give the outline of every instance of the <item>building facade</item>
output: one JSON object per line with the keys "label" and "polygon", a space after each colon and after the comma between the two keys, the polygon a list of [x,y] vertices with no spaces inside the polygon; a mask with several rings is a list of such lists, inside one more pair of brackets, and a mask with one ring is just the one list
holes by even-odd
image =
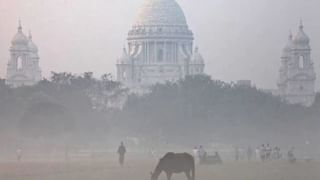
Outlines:
{"label": "building facade", "polygon": [[290,34],[287,44],[283,50],[283,53],[281,59],[281,68],[280,66],[278,85],[279,94],[283,99],[292,104],[301,104],[307,106],[312,105],[314,101],[316,93],[315,90],[316,74],[314,68],[314,64],[311,55],[310,39],[305,33],[303,23],[301,22],[299,29],[296,35],[294,36]]}
{"label": "building facade", "polygon": [[19,23],[18,31],[14,37],[11,43],[10,52],[10,59],[7,66],[6,84],[13,87],[26,86],[34,85],[42,79],[41,74],[41,70],[39,66],[39,61],[38,50],[37,46],[33,43],[31,32],[28,37],[23,33],[21,23]]}
{"label": "building facade", "polygon": [[205,65],[203,58],[199,52],[198,47],[194,48],[193,41],[194,39],[192,31],[188,27],[186,19],[182,9],[175,0],[145,0],[139,12],[136,20],[128,34],[128,47],[123,49],[123,53],[117,62],[117,80],[130,87],[134,87],[149,86],[158,83],[163,83],[167,81],[176,81],[189,75],[203,74]]}

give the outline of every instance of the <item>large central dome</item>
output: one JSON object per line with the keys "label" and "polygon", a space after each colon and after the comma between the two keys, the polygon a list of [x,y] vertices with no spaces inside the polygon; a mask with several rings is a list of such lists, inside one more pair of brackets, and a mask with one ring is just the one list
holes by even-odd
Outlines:
{"label": "large central dome", "polygon": [[145,0],[144,4],[142,6],[139,11],[138,16],[134,24],[134,26],[187,26],[187,24],[185,16],[182,9],[181,8],[175,0]]}
{"label": "large central dome", "polygon": [[176,81],[189,75],[203,74],[204,70],[204,61],[197,48],[194,51],[193,44],[193,33],[189,28],[183,11],[176,1],[177,0],[145,0],[132,27],[128,33],[128,50],[125,48],[122,55],[117,64],[117,76],[119,81],[130,87],[145,87],[159,83],[164,83],[170,81]]}

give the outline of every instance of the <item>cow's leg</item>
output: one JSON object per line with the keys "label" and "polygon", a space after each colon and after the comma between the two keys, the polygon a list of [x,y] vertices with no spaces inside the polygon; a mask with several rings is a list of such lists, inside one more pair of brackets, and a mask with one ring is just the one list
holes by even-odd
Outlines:
{"label": "cow's leg", "polygon": [[167,175],[167,180],[171,180],[172,174],[173,173],[166,173]]}
{"label": "cow's leg", "polygon": [[192,180],[191,176],[189,171],[186,171],[185,173],[187,177],[188,180]]}

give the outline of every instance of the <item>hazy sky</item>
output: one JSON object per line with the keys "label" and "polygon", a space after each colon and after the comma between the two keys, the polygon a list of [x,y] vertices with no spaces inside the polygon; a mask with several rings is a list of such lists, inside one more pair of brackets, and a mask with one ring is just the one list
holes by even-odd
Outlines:
{"label": "hazy sky", "polygon": [[[281,52],[290,30],[296,33],[301,17],[304,21],[305,30],[311,39],[311,44],[313,51],[312,56],[315,62],[318,74],[320,74],[320,21],[319,0],[177,0],[185,12],[189,26],[195,35],[195,44],[199,46],[206,61],[206,72],[215,78],[227,81],[235,81],[241,79],[250,79],[258,86],[264,88],[275,88],[277,79]],[[5,76],[7,62],[9,58],[9,49],[12,38],[16,32],[18,19],[21,18],[24,32],[32,31],[34,42],[39,46],[40,64],[44,75],[48,76],[51,71],[68,71],[76,73],[87,71],[93,71],[97,76],[107,72],[116,73],[115,61],[121,54],[122,48],[126,42],[127,33],[135,19],[139,7],[144,0],[0,0],[0,78]]]}

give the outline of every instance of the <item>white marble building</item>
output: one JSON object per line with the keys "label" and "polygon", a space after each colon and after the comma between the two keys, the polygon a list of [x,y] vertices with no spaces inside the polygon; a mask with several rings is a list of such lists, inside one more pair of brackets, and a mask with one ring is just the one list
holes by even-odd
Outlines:
{"label": "white marble building", "polygon": [[205,65],[198,48],[194,48],[193,41],[194,39],[192,31],[188,27],[186,19],[182,9],[175,0],[145,0],[132,27],[128,34],[128,48],[124,48],[122,56],[117,60],[117,80],[130,87],[143,87],[158,83],[163,83],[167,81],[176,81],[188,75],[203,74]]}
{"label": "white marble building", "polygon": [[314,68],[314,64],[311,55],[310,41],[309,37],[305,34],[304,29],[303,23],[302,22],[296,35],[294,36],[290,34],[287,44],[283,50],[281,65],[279,73],[279,77],[278,84],[279,94],[282,98],[290,103],[295,104],[301,104],[307,106],[309,106],[313,104],[316,95],[315,90],[316,74]]}
{"label": "white marble building", "polygon": [[34,85],[41,80],[41,71],[39,65],[39,61],[38,50],[37,46],[33,42],[31,32],[28,37],[23,33],[21,23],[19,23],[18,31],[14,37],[10,49],[10,59],[8,63],[7,70],[6,80],[6,84],[13,87],[26,86]]}

